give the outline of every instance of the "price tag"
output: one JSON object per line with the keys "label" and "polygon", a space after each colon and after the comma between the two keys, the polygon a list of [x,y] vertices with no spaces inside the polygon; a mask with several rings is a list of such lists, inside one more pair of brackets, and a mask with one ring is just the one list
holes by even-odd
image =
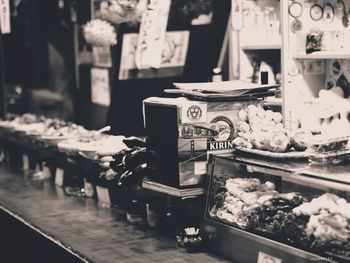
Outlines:
{"label": "price tag", "polygon": [[28,170],[30,169],[29,160],[29,159],[28,155],[24,154],[22,156],[23,170]]}
{"label": "price tag", "polygon": [[51,172],[49,167],[45,165],[43,165],[42,173],[42,177],[43,179],[46,178],[50,178],[51,176]]}
{"label": "price tag", "polygon": [[107,206],[110,206],[111,204],[111,202],[108,188],[102,187],[100,186],[96,186],[97,195],[99,202]]}
{"label": "price tag", "polygon": [[60,186],[58,187],[63,187],[64,181],[64,170],[62,168],[58,168],[56,169],[55,178],[55,185]]}
{"label": "price tag", "polygon": [[91,183],[89,182],[84,178],[84,187],[85,195],[88,197],[93,197],[94,195],[94,189]]}
{"label": "price tag", "polygon": [[257,263],[282,263],[282,260],[279,258],[271,256],[260,251],[258,255],[258,258]]}
{"label": "price tag", "polygon": [[11,32],[10,17],[10,9],[9,0],[0,0],[0,25],[1,33],[3,34],[7,34]]}

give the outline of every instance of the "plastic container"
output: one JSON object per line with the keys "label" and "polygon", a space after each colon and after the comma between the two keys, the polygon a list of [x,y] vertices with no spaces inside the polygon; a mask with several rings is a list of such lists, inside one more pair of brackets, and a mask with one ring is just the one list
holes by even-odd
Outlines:
{"label": "plastic container", "polygon": [[346,150],[342,151],[328,152],[322,153],[314,152],[310,152],[309,161],[312,164],[331,165],[336,165],[343,164],[350,161],[350,150]]}
{"label": "plastic container", "polygon": [[302,140],[302,143],[306,145],[309,149],[311,149],[317,153],[322,153],[338,151],[343,151],[347,149],[350,136],[344,136],[336,138],[325,138],[324,136],[320,135],[315,135],[313,136]]}

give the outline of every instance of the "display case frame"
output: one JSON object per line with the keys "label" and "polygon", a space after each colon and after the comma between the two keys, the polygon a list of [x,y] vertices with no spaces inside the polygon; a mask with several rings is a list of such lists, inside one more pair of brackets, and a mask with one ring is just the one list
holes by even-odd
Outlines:
{"label": "display case frame", "polygon": [[[314,186],[326,191],[333,188],[350,193],[350,180],[340,179],[337,181],[333,179],[328,179],[320,172],[321,168],[318,169],[320,173],[320,177],[311,174],[311,172],[305,172],[308,167],[307,162],[301,161],[289,169],[287,165],[276,166],[277,164],[268,160],[262,160],[259,162],[254,162],[254,158],[242,158],[235,156],[210,156],[208,168],[208,172],[206,198],[206,206],[202,229],[207,236],[210,249],[219,254],[236,262],[244,263],[257,262],[264,262],[303,263],[316,261],[319,262],[340,262],[332,256],[324,256],[271,239],[265,236],[250,232],[213,219],[209,216],[210,206],[210,192],[213,174],[216,166],[223,162],[234,162],[240,165],[249,166],[250,171],[256,171],[260,173],[265,173],[284,178],[288,176],[297,178],[297,180],[305,180],[306,184],[313,184],[318,181],[320,185]],[[262,261],[268,258],[271,261]]]}

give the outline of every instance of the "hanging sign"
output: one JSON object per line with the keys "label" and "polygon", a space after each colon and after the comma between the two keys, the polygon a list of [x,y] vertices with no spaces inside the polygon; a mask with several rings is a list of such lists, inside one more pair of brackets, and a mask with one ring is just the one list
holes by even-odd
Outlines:
{"label": "hanging sign", "polygon": [[96,68],[92,68],[91,71],[91,101],[94,103],[99,104],[105,106],[109,106],[110,104],[110,96],[109,77],[109,73],[108,69]]}
{"label": "hanging sign", "polygon": [[162,52],[165,39],[171,0],[151,0],[147,8],[142,17],[141,22],[136,53],[136,65],[138,69],[146,68],[151,67],[159,69],[162,61]]}
{"label": "hanging sign", "polygon": [[1,33],[3,34],[7,34],[11,32],[10,15],[10,9],[9,0],[0,0],[0,23]]}

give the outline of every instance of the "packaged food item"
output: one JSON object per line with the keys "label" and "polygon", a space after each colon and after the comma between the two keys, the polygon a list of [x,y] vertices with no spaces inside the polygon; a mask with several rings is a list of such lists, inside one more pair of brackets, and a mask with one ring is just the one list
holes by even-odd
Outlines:
{"label": "packaged food item", "polygon": [[321,51],[322,41],[323,33],[320,31],[316,29],[313,29],[307,34],[306,39],[306,54],[312,53],[317,51]]}

